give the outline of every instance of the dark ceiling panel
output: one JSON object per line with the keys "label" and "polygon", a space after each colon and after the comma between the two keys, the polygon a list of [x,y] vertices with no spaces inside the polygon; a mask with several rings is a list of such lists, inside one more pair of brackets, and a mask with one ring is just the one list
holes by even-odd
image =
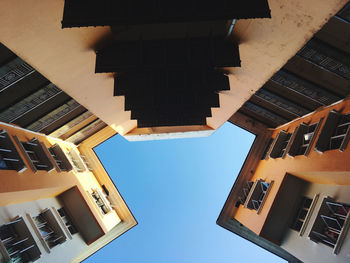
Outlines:
{"label": "dark ceiling panel", "polygon": [[183,125],[202,125],[206,124],[206,117],[211,117],[211,107],[219,107],[219,95],[217,92],[223,90],[229,90],[229,81],[227,76],[220,72],[173,70],[165,71],[161,71],[125,73],[115,76],[115,95],[125,95],[125,110],[131,110],[131,119],[138,119],[138,127],[172,126]]}
{"label": "dark ceiling panel", "polygon": [[260,89],[255,93],[249,101],[261,106],[273,112],[277,112],[283,117],[290,120],[304,115],[310,112],[310,111],[297,104],[296,104],[273,93],[263,89]]}
{"label": "dark ceiling panel", "polygon": [[[82,108],[81,114],[85,109],[79,104],[79,103],[72,99],[71,100],[59,107],[42,117],[33,123],[23,128],[25,128],[34,131],[41,131],[43,130],[50,125],[51,125],[61,119],[65,119],[65,116],[69,115],[77,109]],[[66,121],[68,122],[70,119]]]}
{"label": "dark ceiling panel", "polygon": [[207,91],[212,92],[223,90],[228,90],[230,89],[228,77],[221,72],[217,71],[200,71],[171,70],[167,71],[154,71],[150,72],[146,71],[140,72],[131,72],[115,75],[114,96],[125,95],[152,95],[155,91],[170,93],[174,92],[177,93],[182,93],[184,92],[188,94],[196,91],[201,92]]}
{"label": "dark ceiling panel", "polygon": [[1,92],[0,93],[0,111],[4,110],[28,96],[34,92],[47,85],[49,81],[39,73],[35,71],[24,78],[8,87]]}
{"label": "dark ceiling panel", "polygon": [[345,53],[332,47],[321,41],[314,38],[307,43],[297,54],[297,55],[310,62],[322,68],[346,79],[350,81],[350,57]]}
{"label": "dark ceiling panel", "polygon": [[143,40],[168,39],[173,39],[190,38],[208,36],[220,36],[225,37],[227,33],[228,20],[217,20],[215,21],[201,21],[178,23],[166,23],[152,24],[140,25],[116,26],[112,26],[111,30],[114,35],[117,41],[140,40],[141,36]]}
{"label": "dark ceiling panel", "polygon": [[10,86],[24,78],[26,76],[34,72],[35,70],[29,65],[19,58],[17,57],[10,61],[6,64],[1,66],[0,69],[0,92],[4,91],[6,89]]}
{"label": "dark ceiling panel", "polygon": [[96,73],[111,72],[120,72],[172,68],[182,69],[188,67],[204,68],[223,67],[236,67],[240,66],[240,61],[238,45],[229,41],[217,37],[213,38],[205,37],[200,38],[184,39],[176,39],[141,41],[119,41],[108,47],[98,51],[96,55]]}
{"label": "dark ceiling panel", "polygon": [[102,121],[103,120],[97,119],[72,135],[66,140],[77,145],[91,136],[106,127],[107,127],[107,124]]}
{"label": "dark ceiling panel", "polygon": [[86,112],[86,108],[85,108],[81,105],[80,105],[68,108],[64,108],[65,111],[63,115],[57,115],[57,117],[52,119],[55,121],[47,122],[46,126],[42,125],[40,129],[37,131],[44,133],[48,135],[52,133],[54,131],[61,127],[83,113],[84,112]]}
{"label": "dark ceiling panel", "polygon": [[59,107],[69,100],[71,99],[67,94],[62,91],[60,91],[51,96],[47,96],[47,98],[43,101],[32,108],[27,110],[27,111],[11,122],[22,127],[24,127],[28,126],[32,123]]}
{"label": "dark ceiling panel", "polygon": [[338,16],[350,23],[350,1],[338,14]]}
{"label": "dark ceiling panel", "polygon": [[334,95],[326,90],[322,89],[315,85],[297,76],[286,71],[280,70],[271,78],[271,81],[276,83],[287,88],[288,89],[305,97],[307,97],[317,102],[321,105],[328,105],[337,101],[340,99],[339,97]]}
{"label": "dark ceiling panel", "polygon": [[299,77],[317,85],[318,87],[322,87],[330,92],[335,94],[339,97],[344,97],[350,94],[350,81],[343,78],[333,73],[305,60],[301,57],[295,56],[287,62],[283,69],[288,71]]}
{"label": "dark ceiling panel", "polygon": [[263,89],[273,92],[273,93],[278,95],[289,100],[294,103],[299,105],[304,108],[311,111],[316,109],[323,105],[318,102],[300,93],[296,92],[296,91],[285,86],[283,86],[277,83],[270,80],[263,86]]}
{"label": "dark ceiling panel", "polygon": [[8,123],[14,122],[14,121],[27,112],[30,111],[54,96],[62,91],[57,87],[51,83],[39,90],[34,92],[17,103],[9,107],[0,113],[0,121]]}
{"label": "dark ceiling panel", "polygon": [[331,18],[321,30],[315,34],[315,37],[332,46],[339,49],[348,54],[350,54],[350,22],[346,21],[338,16],[334,16],[336,17]]}
{"label": "dark ceiling panel", "polygon": [[262,107],[248,101],[241,107],[239,111],[267,125],[270,127],[276,127],[289,121],[289,120],[282,117],[273,112],[270,111]]}
{"label": "dark ceiling panel", "polygon": [[[92,116],[91,120],[96,120],[97,118],[78,103],[25,62],[17,56],[6,47],[0,43],[0,121],[8,123],[13,123],[33,131],[42,132],[48,135],[56,129],[58,138],[63,130],[70,129],[72,125],[78,125],[79,123]],[[59,128],[69,122],[74,119],[68,126],[59,130]],[[86,115],[82,115],[85,111]]]}
{"label": "dark ceiling panel", "polygon": [[9,62],[15,58],[16,58],[16,55],[14,53],[1,43],[0,44],[0,67]]}
{"label": "dark ceiling panel", "polygon": [[127,1],[123,0],[66,0],[65,3],[62,24],[62,28],[75,27],[113,25],[125,25],[142,24],[159,23],[182,22],[198,21],[219,20],[257,18],[270,18],[270,11],[267,0],[218,0],[214,1],[210,0],[179,0],[175,1],[167,0],[131,0]]}

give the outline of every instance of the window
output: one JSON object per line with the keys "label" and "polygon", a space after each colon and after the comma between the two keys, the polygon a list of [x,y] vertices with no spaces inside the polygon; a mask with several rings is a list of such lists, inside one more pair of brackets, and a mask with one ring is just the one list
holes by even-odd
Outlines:
{"label": "window", "polygon": [[65,154],[62,150],[58,144],[56,144],[48,149],[51,155],[55,161],[60,171],[69,171],[73,169],[72,165],[71,164],[67,158]]}
{"label": "window", "polygon": [[314,224],[312,228],[309,236],[311,240],[317,243],[322,243],[334,249],[333,253],[337,254],[340,249],[342,241],[346,234],[349,223],[349,215],[350,205],[333,201],[331,198],[325,198],[322,203],[321,207]]}
{"label": "window", "polygon": [[0,130],[0,170],[11,170],[22,171],[26,169],[26,167],[10,137],[6,131],[4,130]]}
{"label": "window", "polygon": [[323,152],[328,150],[339,149],[340,151],[344,151],[348,144],[350,137],[350,114],[342,115],[336,111],[332,110],[328,115],[325,123],[320,134],[315,147],[315,150],[319,152]]}
{"label": "window", "polygon": [[64,208],[62,207],[57,210],[60,217],[70,233],[71,235],[78,233],[78,231],[76,227],[74,226],[70,217]]}
{"label": "window", "polygon": [[85,165],[84,165],[82,160],[79,154],[73,149],[69,152],[68,152],[67,156],[71,162],[75,171],[80,172],[84,172],[86,169]]}
{"label": "window", "polygon": [[86,156],[82,155],[80,155],[85,164],[89,171],[93,171],[93,169],[91,167],[90,163],[87,158]]}
{"label": "window", "polygon": [[242,190],[241,194],[238,199],[239,199],[239,203],[243,205],[244,205],[245,202],[254,183],[255,182],[247,181],[245,185],[242,189]]}
{"label": "window", "polygon": [[284,157],[284,156],[286,153],[286,149],[289,143],[292,134],[284,131],[281,131],[278,135],[276,139],[270,154],[271,159],[272,158],[277,158]]}
{"label": "window", "polygon": [[91,171],[92,172],[93,170],[87,157],[83,155],[79,154],[79,152],[74,149],[72,149],[68,154],[69,159],[70,159],[72,164],[76,171],[80,172],[84,172],[87,170]]}
{"label": "window", "polygon": [[16,135],[14,138],[16,142],[20,148],[23,154],[27,160],[29,165],[30,165],[32,170],[35,172],[38,170],[43,170],[50,171],[55,168],[49,157],[49,153],[48,150],[44,144],[40,142],[37,138],[33,138],[31,141],[27,142],[20,142]]}
{"label": "window", "polygon": [[40,238],[43,244],[46,244],[46,249],[48,246],[48,250],[66,241],[66,237],[64,234],[51,210],[50,209],[46,209],[41,213],[37,216],[33,217],[33,223],[34,221],[36,227],[36,231]]}
{"label": "window", "polygon": [[301,229],[305,221],[312,202],[312,199],[311,199],[307,197],[303,197],[300,203],[299,208],[296,215],[292,225],[291,228],[299,232]]}
{"label": "window", "polygon": [[112,209],[109,202],[105,196],[101,191],[97,189],[93,189],[92,193],[91,191],[91,196],[92,196],[96,204],[99,208],[102,213],[102,214],[106,214],[112,210]]}
{"label": "window", "polygon": [[250,209],[254,209],[255,210],[259,213],[264,203],[273,183],[273,181],[270,182],[272,183],[268,183],[263,180],[259,179],[260,180],[255,181],[250,190],[249,194],[246,199],[245,202],[244,206]]}
{"label": "window", "polygon": [[41,253],[30,232],[23,219],[20,217],[10,222],[0,226],[0,250],[2,255],[6,262],[33,262],[40,258]]}
{"label": "window", "polygon": [[290,148],[288,152],[288,155],[293,157],[299,155],[308,155],[310,151],[317,134],[323,119],[323,118],[317,123],[316,123],[309,125],[303,123],[295,130],[295,134]]}
{"label": "window", "polygon": [[273,139],[271,138],[268,143],[266,147],[262,156],[261,160],[264,160],[268,158],[268,154],[272,144],[273,143]]}

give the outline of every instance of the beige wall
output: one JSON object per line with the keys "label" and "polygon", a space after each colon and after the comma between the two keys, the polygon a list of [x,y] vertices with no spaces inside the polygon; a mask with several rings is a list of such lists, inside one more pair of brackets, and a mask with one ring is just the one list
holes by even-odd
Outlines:
{"label": "beige wall", "polygon": [[[39,1],[35,0],[2,0],[0,11],[1,28],[0,28],[1,42],[30,64],[51,81],[121,134],[126,135],[132,130],[137,133],[153,133],[148,129],[135,131],[136,121],[130,119],[130,112],[124,112],[124,97],[113,97],[113,79],[111,74],[94,74],[95,58],[94,47],[99,44],[107,42],[111,35],[109,27],[74,28],[61,30],[61,23],[64,0]],[[212,117],[208,119],[208,126],[216,130],[239,109],[241,105],[296,53],[317,30],[345,4],[348,0],[289,0],[268,0],[272,11],[272,19],[251,19],[238,21],[234,29],[234,37],[239,40],[242,68],[229,68],[231,90],[220,93],[220,103],[221,107],[212,109]],[[168,133],[175,132],[180,132],[168,127]]]}
{"label": "beige wall", "polygon": [[40,213],[47,208],[54,207],[57,209],[63,207],[56,198],[48,198],[46,199],[36,200],[36,201],[0,207],[0,225],[1,225],[10,221],[17,216],[21,216],[24,220],[34,239],[41,252],[41,258],[35,262],[42,263],[46,262],[55,263],[59,263],[70,262],[80,251],[88,247],[80,235],[81,234],[76,234],[72,235],[72,239],[67,238],[65,242],[59,245],[52,248],[48,254],[46,251],[28,220],[26,214],[30,214],[31,217],[36,216]]}
{"label": "beige wall", "polygon": [[324,263],[328,263],[332,262],[337,263],[345,263],[350,261],[350,235],[347,233],[345,240],[338,255],[333,254],[333,249],[321,243],[317,244],[310,240],[308,237],[324,197],[327,196],[334,198],[336,201],[350,204],[350,186],[341,186],[321,184],[314,184],[310,183],[305,191],[302,195],[312,198],[317,194],[320,195],[310,220],[304,233],[301,237],[297,231],[289,229],[281,245],[281,247],[301,260],[306,263],[311,263],[315,262]]}

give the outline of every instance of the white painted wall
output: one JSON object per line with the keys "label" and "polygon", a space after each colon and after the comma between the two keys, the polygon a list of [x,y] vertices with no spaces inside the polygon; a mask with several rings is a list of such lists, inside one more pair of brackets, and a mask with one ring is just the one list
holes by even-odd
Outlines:
{"label": "white painted wall", "polygon": [[306,263],[350,263],[350,236],[348,232],[338,255],[333,254],[333,250],[332,248],[320,243],[315,243],[308,238],[310,231],[315,220],[324,197],[327,196],[334,198],[335,201],[350,204],[350,186],[343,186],[319,184],[311,184],[311,182],[303,195],[313,198],[316,194],[320,195],[303,236],[299,236],[299,232],[289,229],[281,245],[282,249],[283,248],[301,260]]}
{"label": "white painted wall", "polygon": [[[78,233],[73,235],[72,234],[72,239],[67,238],[65,242],[57,246],[53,247],[49,253],[46,252],[39,239],[28,220],[26,216],[27,213],[32,216],[36,216],[43,210],[47,208],[54,207],[57,209],[63,207],[56,198],[49,198],[35,201],[1,207],[0,208],[0,224],[6,223],[10,221],[17,216],[21,216],[26,223],[41,252],[41,258],[35,262],[40,263],[48,263],[46,262],[55,263],[62,263],[69,262],[84,249],[88,246],[86,244]],[[0,257],[0,262],[3,262]]]}

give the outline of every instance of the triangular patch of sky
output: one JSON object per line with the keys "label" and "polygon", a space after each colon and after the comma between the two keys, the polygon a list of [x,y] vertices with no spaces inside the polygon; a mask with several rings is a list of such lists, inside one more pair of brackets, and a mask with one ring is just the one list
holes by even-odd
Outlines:
{"label": "triangular patch of sky", "polygon": [[210,137],[184,139],[137,142],[129,142],[119,135],[114,136],[94,149],[137,220],[138,225],[87,259],[86,262],[160,263],[227,263],[238,262],[253,263],[257,262],[262,263],[284,262],[283,260],[234,234],[216,225],[216,220],[221,210],[251,146],[255,137],[246,131],[230,123],[226,123]]}

